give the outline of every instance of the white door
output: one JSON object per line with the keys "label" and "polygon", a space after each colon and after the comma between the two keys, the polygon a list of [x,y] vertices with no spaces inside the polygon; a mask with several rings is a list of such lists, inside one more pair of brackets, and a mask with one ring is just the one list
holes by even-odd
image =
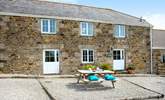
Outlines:
{"label": "white door", "polygon": [[59,50],[51,49],[47,49],[49,50],[44,50],[43,53],[43,73],[46,74],[55,74],[59,73]]}
{"label": "white door", "polygon": [[113,70],[124,70],[124,50],[122,49],[114,49],[113,52]]}

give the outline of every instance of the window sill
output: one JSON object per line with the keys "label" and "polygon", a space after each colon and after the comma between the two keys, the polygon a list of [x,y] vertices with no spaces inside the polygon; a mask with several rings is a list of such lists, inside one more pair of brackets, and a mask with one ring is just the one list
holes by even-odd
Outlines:
{"label": "window sill", "polygon": [[82,64],[93,64],[95,62],[82,62]]}
{"label": "window sill", "polygon": [[115,37],[113,38],[121,39],[125,39],[127,37]]}
{"label": "window sill", "polygon": [[41,33],[41,35],[56,35],[56,33]]}

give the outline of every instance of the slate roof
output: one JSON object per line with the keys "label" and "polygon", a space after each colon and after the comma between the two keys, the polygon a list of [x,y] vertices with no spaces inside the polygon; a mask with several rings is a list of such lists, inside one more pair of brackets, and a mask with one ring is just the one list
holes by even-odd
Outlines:
{"label": "slate roof", "polygon": [[153,30],[153,34],[152,32],[153,36],[152,35],[153,39],[153,41],[152,39],[153,43],[153,47],[158,47],[165,48],[165,30]]}
{"label": "slate roof", "polygon": [[[84,20],[88,20],[97,21],[115,24],[123,24],[128,25],[141,26],[150,27],[149,23],[144,20],[141,23],[139,18],[113,10],[112,9],[100,8],[93,7],[80,5],[72,4],[61,3],[44,1],[38,0],[0,0],[0,12],[15,13],[27,14],[45,16],[51,16],[68,18],[72,18],[73,20],[76,18]],[[2,16],[2,13],[1,14]]]}

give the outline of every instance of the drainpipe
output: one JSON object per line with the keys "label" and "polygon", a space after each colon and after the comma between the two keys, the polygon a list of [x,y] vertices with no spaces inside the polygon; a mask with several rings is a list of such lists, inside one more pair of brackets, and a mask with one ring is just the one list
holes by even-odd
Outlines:
{"label": "drainpipe", "polygon": [[150,23],[150,44],[151,42],[150,46],[150,50],[151,48],[150,53],[151,58],[150,61],[151,59],[150,63],[151,62],[150,66],[151,66],[150,70],[150,74],[153,74],[153,59],[152,55],[153,51],[152,49],[153,41],[153,36],[152,31],[153,27]]}

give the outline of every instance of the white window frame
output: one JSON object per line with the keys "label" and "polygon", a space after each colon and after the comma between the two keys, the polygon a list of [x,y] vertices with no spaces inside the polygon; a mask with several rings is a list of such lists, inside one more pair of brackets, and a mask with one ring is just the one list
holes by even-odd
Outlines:
{"label": "white window frame", "polygon": [[[94,30],[93,23],[87,22],[80,22],[80,30],[81,36],[94,36]],[[81,25],[85,24],[86,28],[85,26],[85,35],[83,32],[83,27],[82,29],[83,26]],[[91,28],[92,32],[92,34],[88,33],[90,32],[89,29],[90,31],[89,26],[89,25],[93,25],[91,26],[92,30]]]}
{"label": "white window frame", "polygon": [[[54,18],[55,22],[54,25],[55,23],[55,28],[54,26],[55,30],[55,32],[50,32],[51,28],[50,30],[51,26],[50,28],[50,21],[53,19],[41,19],[41,33],[46,34],[56,34],[56,29],[57,31],[56,27],[57,29],[56,24],[56,20]],[[48,21],[48,32],[44,32],[43,29],[43,21],[46,20]]]}
{"label": "white window frame", "polygon": [[[84,63],[94,63],[94,50],[92,49],[82,49],[81,52],[81,62]],[[87,52],[87,61],[83,61],[83,51],[86,50]],[[93,61],[89,61],[89,51],[93,51]]]}
{"label": "white window frame", "polygon": [[[118,25],[120,24],[114,26],[116,27],[113,29],[115,29],[114,34],[115,37],[118,38],[125,38],[126,36],[126,30],[125,25]],[[118,32],[119,35],[117,37],[116,32],[117,28],[118,30],[119,34]],[[125,33],[121,33],[121,31],[123,26],[123,32]],[[123,34],[125,35],[120,35]],[[119,27],[119,28],[118,29],[118,27]]]}

